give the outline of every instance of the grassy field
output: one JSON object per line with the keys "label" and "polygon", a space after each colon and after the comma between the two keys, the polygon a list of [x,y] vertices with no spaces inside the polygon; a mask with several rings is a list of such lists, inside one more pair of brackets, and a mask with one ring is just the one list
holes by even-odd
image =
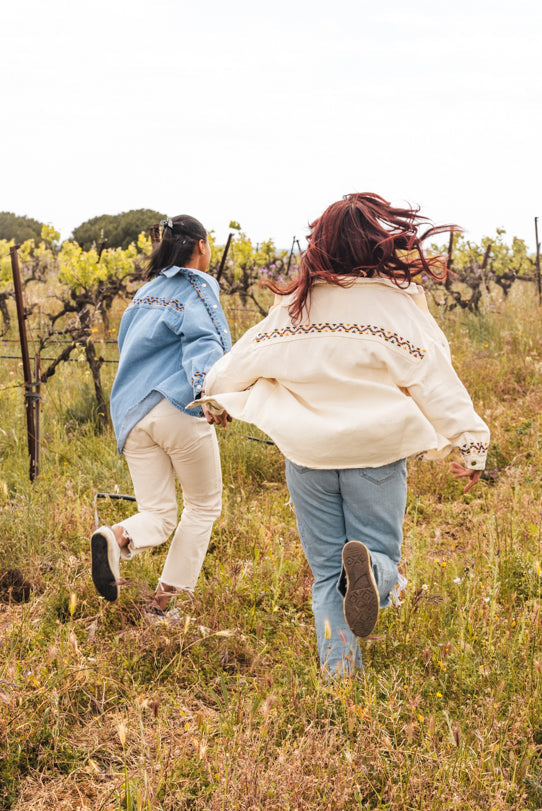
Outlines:
{"label": "grassy field", "polygon": [[[236,422],[220,434],[224,479],[224,510],[215,527],[194,603],[181,605],[186,614],[178,623],[150,623],[142,613],[160,570],[166,549],[136,558],[122,569],[129,582],[116,604],[107,604],[95,594],[89,575],[89,537],[94,527],[95,491],[130,493],[131,486],[124,460],[116,454],[113,433],[97,434],[92,419],[90,379],[82,364],[65,364],[44,390],[42,472],[34,485],[29,484],[22,394],[18,362],[1,361],[0,412],[0,809],[91,809],[95,811],[274,809],[542,809],[542,655],[541,640],[542,574],[541,528],[542,314],[525,288],[506,304],[498,303],[478,317],[452,312],[441,322],[452,344],[455,365],[492,432],[493,442],[486,476],[468,495],[447,473],[447,462],[409,464],[410,489],[405,527],[404,570],[410,580],[403,606],[382,611],[374,636],[361,643],[365,669],[356,680],[328,684],[319,675],[311,609],[311,577],[300,548],[284,482],[282,458],[276,448],[250,440],[258,431]],[[134,507],[129,504],[99,502],[100,520],[112,523]],[[228,315],[238,334],[246,322],[244,314],[232,309]],[[114,365],[104,371],[110,384]]]}

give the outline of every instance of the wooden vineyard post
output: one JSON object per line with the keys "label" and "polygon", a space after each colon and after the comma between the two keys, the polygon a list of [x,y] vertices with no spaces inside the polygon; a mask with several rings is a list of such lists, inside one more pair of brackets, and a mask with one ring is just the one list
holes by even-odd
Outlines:
{"label": "wooden vineyard post", "polygon": [[451,269],[453,261],[454,236],[454,233],[452,230],[450,233],[449,239],[448,254],[447,258],[446,267],[448,271]]}
{"label": "wooden vineyard post", "polygon": [[160,228],[159,224],[154,224],[156,225],[151,226],[149,230],[152,248],[153,250],[157,247],[160,242]]}
{"label": "wooden vineyard post", "polygon": [[219,281],[223,273],[227,256],[232,238],[232,233],[229,233],[227,240],[221,260],[219,268],[217,273],[216,280]]}
{"label": "wooden vineyard post", "polygon": [[[34,385],[30,364],[22,288],[17,250],[18,246],[11,246],[10,252],[19,330],[25,391],[24,395],[27,425],[28,448],[30,459],[30,479],[33,483],[39,473],[38,464],[39,410],[38,406],[39,394],[39,382],[37,386],[38,392],[34,391]],[[38,369],[38,360],[35,365]]]}
{"label": "wooden vineyard post", "polygon": [[286,272],[286,276],[288,277],[290,270],[291,263],[293,255],[296,242],[296,236],[294,235],[288,259]]}
{"label": "wooden vineyard post", "polygon": [[36,476],[39,474],[40,468],[41,444],[40,429],[41,403],[41,359],[39,354],[36,354],[34,360],[34,391],[32,395],[34,404],[35,446],[35,468]]}

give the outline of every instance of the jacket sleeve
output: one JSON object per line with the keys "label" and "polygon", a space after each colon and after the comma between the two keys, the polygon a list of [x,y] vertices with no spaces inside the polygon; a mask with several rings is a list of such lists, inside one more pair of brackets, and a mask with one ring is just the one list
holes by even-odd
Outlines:
{"label": "jacket sleeve", "polygon": [[226,355],[216,362],[205,379],[205,395],[215,395],[230,392],[239,392],[245,390],[255,383],[262,374],[262,370],[258,368],[259,353],[251,351],[254,336],[260,330],[262,325],[258,324],[247,331],[242,337]]}
{"label": "jacket sleeve", "polygon": [[416,364],[402,384],[437,432],[460,451],[464,465],[471,469],[484,469],[489,445],[490,433],[487,425],[475,411],[469,394],[452,366],[448,353],[440,343],[432,342],[428,348],[426,355],[420,363]]}
{"label": "jacket sleeve", "polygon": [[182,366],[192,388],[194,399],[201,395],[207,373],[216,361],[220,359],[231,346],[231,338],[225,317],[218,296],[218,292],[208,283],[202,282],[200,278],[195,277],[190,279],[193,288],[186,305],[183,318],[181,339],[182,343]]}

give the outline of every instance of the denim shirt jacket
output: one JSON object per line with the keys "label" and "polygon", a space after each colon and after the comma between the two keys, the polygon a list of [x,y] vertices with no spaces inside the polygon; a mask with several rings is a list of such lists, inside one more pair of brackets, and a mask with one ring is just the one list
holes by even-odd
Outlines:
{"label": "denim shirt jacket", "polygon": [[[219,299],[219,285],[213,277],[195,269],[174,266],[163,271],[156,277],[139,289],[122,317],[118,338],[120,356],[118,370],[112,389],[110,401],[111,416],[120,454],[131,429],[164,397],[183,412],[187,405],[201,394],[206,374],[213,364],[231,349],[231,336]],[[200,418],[203,412],[199,407],[186,412]]]}

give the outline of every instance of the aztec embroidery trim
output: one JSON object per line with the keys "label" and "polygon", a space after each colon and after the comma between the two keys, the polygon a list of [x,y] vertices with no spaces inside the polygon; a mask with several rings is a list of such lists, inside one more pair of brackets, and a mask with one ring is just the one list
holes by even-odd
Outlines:
{"label": "aztec embroidery trim", "polygon": [[132,301],[131,306],[145,305],[166,307],[171,306],[180,313],[184,312],[184,305],[175,300],[163,297],[149,296],[145,296]]}
{"label": "aztec embroidery trim", "polygon": [[380,338],[406,351],[414,357],[421,359],[425,356],[427,350],[415,346],[408,340],[398,334],[373,325],[348,324],[340,323],[321,323],[317,324],[307,324],[296,326],[290,325],[284,328],[273,330],[267,333],[258,333],[254,341],[259,342],[265,340],[305,334],[324,333],[339,333],[363,335],[369,335]]}
{"label": "aztec embroidery trim", "polygon": [[191,383],[192,387],[197,386],[197,388],[201,389],[207,373],[207,371],[203,372],[198,372],[194,373]]}
{"label": "aztec embroidery trim", "polygon": [[221,332],[219,325],[215,319],[212,311],[209,305],[201,291],[197,282],[195,278],[192,274],[188,274],[188,278],[190,282],[196,291],[199,297],[203,303],[210,318],[217,331],[224,353],[226,353],[226,346],[223,338]]}
{"label": "aztec embroidery trim", "polygon": [[474,453],[476,454],[481,453],[479,454],[487,453],[489,447],[489,443],[477,442],[471,442],[470,444],[466,444],[459,447],[461,454],[466,455]]}

